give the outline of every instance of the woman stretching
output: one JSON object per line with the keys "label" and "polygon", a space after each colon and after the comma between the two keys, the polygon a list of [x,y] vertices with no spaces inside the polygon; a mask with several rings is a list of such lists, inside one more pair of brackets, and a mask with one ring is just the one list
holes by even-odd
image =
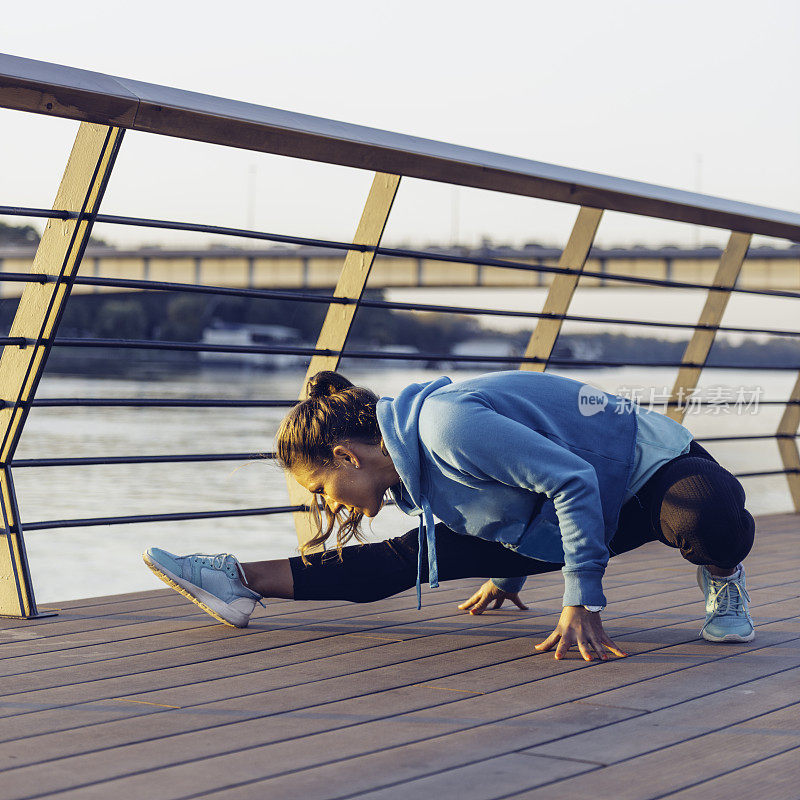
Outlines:
{"label": "woman stretching", "polygon": [[[655,540],[679,550],[683,558],[697,566],[697,581],[705,596],[705,621],[700,634],[710,642],[747,642],[754,638],[742,563],[753,544],[755,526],[740,482],[694,440],[686,428],[665,416],[575,380],[546,373],[509,370],[453,383],[448,377],[405,387],[396,398],[380,398],[333,372],[320,372],[308,382],[306,398],[285,417],[276,436],[277,456],[290,475],[316,497],[311,509],[318,531],[295,558],[241,564],[232,554],[176,556],[154,547],[145,552],[144,561],[159,577],[223,623],[244,628],[261,597],[372,602],[416,586],[419,607],[421,582],[492,576],[459,608],[475,615],[508,599],[524,610],[519,594],[526,576],[561,569],[565,585],[562,614],[552,634],[536,646],[538,651],[554,650],[558,660],[575,644],[586,661],[626,655],[606,634],[600,616],[606,604],[601,581],[609,558]],[[406,514],[419,516],[418,530],[381,542],[342,546],[354,538],[360,542],[359,522],[378,513],[388,495]],[[326,542],[335,529],[338,554],[309,551]]]}

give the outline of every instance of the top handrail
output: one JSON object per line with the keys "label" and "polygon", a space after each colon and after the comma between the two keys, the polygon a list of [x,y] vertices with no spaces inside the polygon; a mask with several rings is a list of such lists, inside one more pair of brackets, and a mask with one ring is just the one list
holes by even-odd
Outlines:
{"label": "top handrail", "polygon": [[490,152],[163,86],[0,53],[0,107],[116,126],[123,128],[393,174],[743,232],[800,241],[800,214]]}

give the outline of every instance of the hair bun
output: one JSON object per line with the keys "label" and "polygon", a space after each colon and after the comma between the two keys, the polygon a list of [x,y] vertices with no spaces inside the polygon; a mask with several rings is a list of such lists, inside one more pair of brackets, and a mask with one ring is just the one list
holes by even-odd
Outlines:
{"label": "hair bun", "polygon": [[321,371],[310,378],[307,383],[306,388],[307,398],[312,399],[331,396],[347,389],[353,386],[351,382],[343,376],[333,371]]}

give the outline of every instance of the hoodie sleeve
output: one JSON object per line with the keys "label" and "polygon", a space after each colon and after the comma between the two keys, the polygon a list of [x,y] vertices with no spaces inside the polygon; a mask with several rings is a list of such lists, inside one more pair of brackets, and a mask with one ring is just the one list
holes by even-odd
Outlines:
{"label": "hoodie sleeve", "polygon": [[521,590],[526,580],[525,575],[520,577],[490,578],[491,582],[498,588],[506,593],[513,594],[519,593]]}
{"label": "hoodie sleeve", "polygon": [[469,394],[440,400],[428,407],[433,413],[426,440],[436,455],[458,470],[475,478],[491,480],[543,494],[553,501],[561,533],[565,564],[562,570],[566,586],[562,605],[606,605],[602,587],[602,579],[609,556],[605,543],[603,514],[597,477],[593,466],[568,449],[521,423],[497,413],[479,394]]}

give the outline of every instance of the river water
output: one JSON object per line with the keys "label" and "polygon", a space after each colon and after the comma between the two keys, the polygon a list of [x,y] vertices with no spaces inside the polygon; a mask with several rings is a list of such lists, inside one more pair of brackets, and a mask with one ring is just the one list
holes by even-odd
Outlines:
{"label": "river water", "polygon": [[[163,587],[142,564],[141,552],[154,544],[174,552],[232,552],[244,560],[286,557],[298,552],[290,514],[273,516],[90,527],[28,532],[26,542],[38,602],[46,602]],[[285,477],[272,461],[35,468],[17,468],[14,473],[23,523],[45,520],[276,506],[287,502]],[[15,458],[150,455],[185,453],[255,453],[274,449],[272,439],[284,409],[256,409],[94,408],[33,408]],[[115,380],[46,376],[39,386],[38,397],[195,397],[245,399],[287,399],[298,396],[302,372],[203,371],[165,381]],[[726,400],[702,413],[689,413],[683,422],[696,436],[775,432],[784,407],[757,404],[758,400],[787,398],[794,380],[794,373],[706,370],[701,388],[727,387],[727,399],[737,390],[744,403]],[[664,392],[672,387],[674,369],[613,368],[569,372],[571,376],[613,393],[639,392],[639,402],[647,408],[654,390],[655,410]],[[706,446],[720,462],[735,473],[782,468],[775,440],[734,443],[713,443]],[[436,378],[443,372],[404,367],[366,370],[342,370],[356,383],[368,386],[381,395],[391,396],[408,383]],[[785,476],[743,480],[752,514],[790,512],[791,503]],[[395,535],[414,527],[414,521],[392,507],[384,509],[371,525],[375,539]],[[476,374],[481,370],[448,372],[454,380]]]}

